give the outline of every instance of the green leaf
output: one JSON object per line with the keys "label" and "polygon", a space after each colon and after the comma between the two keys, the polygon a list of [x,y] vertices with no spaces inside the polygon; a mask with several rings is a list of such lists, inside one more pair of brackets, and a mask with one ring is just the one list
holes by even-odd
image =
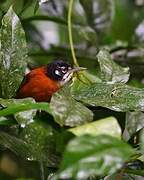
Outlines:
{"label": "green leaf", "polygon": [[[112,37],[116,40],[124,41],[126,42],[130,42],[132,40],[136,26],[138,19],[139,21],[142,17],[143,18],[140,10],[141,9],[137,10],[137,6],[135,6],[133,2],[123,0],[119,1],[120,0],[115,0],[115,14],[113,19],[112,30]],[[135,16],[133,12],[135,12],[134,11],[138,13],[138,15],[136,18]],[[127,27],[125,26],[127,23]]]}
{"label": "green leaf", "polygon": [[87,87],[93,83],[100,83],[101,81],[101,79],[100,79],[96,76],[86,71],[82,72],[77,73],[77,76],[73,78],[73,82],[71,87],[71,91],[72,93],[76,91],[78,91],[84,88],[85,87]]}
{"label": "green leaf", "polygon": [[34,119],[36,120],[32,123],[28,124],[25,128],[21,129],[20,138],[29,145],[30,149],[29,148],[30,154],[30,156],[28,160],[35,160],[40,162],[44,162],[46,166],[53,167],[57,167],[59,163],[60,159],[60,152],[57,151],[56,142],[56,131],[49,125],[45,122],[40,121],[39,119]]}
{"label": "green leaf", "polygon": [[101,50],[98,54],[97,56],[99,64],[100,64],[100,67],[102,75],[102,79],[105,81],[112,81],[114,83],[121,83],[119,82],[125,83],[129,80],[130,72],[129,74],[129,69],[130,68],[126,67],[125,68],[120,66],[114,62],[111,58],[110,54],[105,50]]}
{"label": "green leaf", "polygon": [[126,115],[125,128],[123,133],[123,137],[125,140],[129,140],[132,136],[133,135],[138,131],[143,128],[144,128],[144,113],[142,112],[127,112]]}
{"label": "green leaf", "polygon": [[[13,2],[13,0],[2,0],[4,1],[1,0],[0,5],[0,22],[3,16],[7,11],[12,4]],[[0,23],[1,25],[1,21]]]}
{"label": "green leaf", "polygon": [[36,16],[32,16],[28,18],[22,20],[23,24],[24,22],[25,24],[30,22],[31,21],[50,21],[54,22],[58,24],[65,25],[67,25],[67,22],[65,20],[58,17],[52,17],[44,15],[34,15]]}
{"label": "green leaf", "polygon": [[[69,140],[74,137],[72,133],[64,131],[65,130],[61,131],[60,126],[59,129],[55,128],[51,125],[50,126],[51,118],[52,117],[44,115],[42,116],[36,116],[33,122],[29,124],[26,125],[25,128],[20,128],[18,132],[16,133],[10,132],[11,134],[6,133],[2,131],[0,131],[0,144],[3,147],[7,148],[13,152],[19,157],[21,157],[29,161],[36,161],[40,162],[49,167],[58,167],[59,163],[61,159],[62,152],[63,152],[66,145]],[[17,135],[12,135],[15,134]]]}
{"label": "green leaf", "polygon": [[26,66],[26,62],[28,61],[27,52],[27,48],[25,38],[25,34],[18,18],[12,9],[13,8],[10,8],[7,13],[2,20],[2,25],[0,31],[0,45],[1,43],[0,52],[0,78],[1,76],[0,83],[0,96],[4,98],[11,98],[15,96],[15,93],[18,88],[20,83],[22,80]]}
{"label": "green leaf", "polygon": [[24,141],[14,136],[10,135],[7,133],[0,131],[0,144],[4,146],[4,147],[9,149],[11,150],[18,155],[20,155],[20,156],[25,158],[26,159],[32,158],[31,157],[30,149],[31,151],[31,149],[29,145]]}
{"label": "green leaf", "polygon": [[5,107],[1,110],[0,111],[0,117],[4,116],[13,115],[14,115],[18,123],[24,126],[27,124],[32,122],[34,117],[36,113],[36,110],[42,110],[47,112],[50,113],[49,105],[48,103],[40,102],[42,103],[37,103],[31,98],[26,98],[24,99],[0,99],[0,103],[2,107]]}
{"label": "green leaf", "polygon": [[80,136],[85,134],[96,135],[105,134],[110,135],[114,137],[120,138],[121,136],[121,129],[117,121],[114,117],[109,117],[107,118],[106,118],[96,121],[83,125],[73,128],[71,128],[67,131],[69,131],[76,135],[76,136]]}
{"label": "green leaf", "polygon": [[0,111],[0,116],[5,116],[17,113],[23,111],[34,109],[37,109],[45,111],[49,113],[50,113],[49,104],[45,102],[36,103],[32,98],[26,98],[24,99],[0,99],[0,104],[5,107],[5,108]]}
{"label": "green leaf", "polygon": [[50,108],[54,117],[55,121],[62,126],[72,126],[70,127],[81,125],[79,124],[84,124],[90,121],[92,121],[93,117],[93,113],[87,108],[82,104],[78,102],[73,99],[70,93],[70,90],[66,87],[65,87],[61,89],[61,90],[54,94],[51,100],[50,104]]}
{"label": "green leaf", "polygon": [[17,124],[17,123],[14,118],[10,117],[2,117],[4,116],[0,117],[0,125],[13,125]]}
{"label": "green leaf", "polygon": [[122,167],[123,163],[128,160],[130,156],[134,154],[134,151],[129,145],[118,139],[107,135],[103,135],[95,136],[84,135],[84,136],[77,137],[71,141],[68,145],[64,154],[62,163],[60,167],[59,176],[58,174],[59,179],[62,178],[67,179],[71,178],[76,179],[86,179],[91,176],[96,175],[100,175],[105,176],[103,175],[111,174],[115,172]]}
{"label": "green leaf", "polygon": [[120,111],[124,112],[133,110],[136,111],[143,111],[144,109],[144,89],[136,88],[128,86],[124,84],[115,84],[107,83],[103,82],[105,83],[95,83],[78,91],[73,92],[73,97],[79,101],[80,101],[93,106],[100,106],[108,108],[115,111]]}
{"label": "green leaf", "polygon": [[14,10],[18,16],[22,19],[28,18],[35,15],[38,10],[39,6],[39,1],[37,0],[18,0],[20,1],[15,1],[14,5],[13,6]]}
{"label": "green leaf", "polygon": [[[58,133],[51,126],[44,122],[40,121],[37,119],[36,121],[28,125],[24,128],[21,128],[20,132],[19,133],[19,137],[16,137],[7,133],[1,131],[0,134],[0,145],[10,150],[20,157],[21,157],[26,160],[31,161],[36,161],[43,162],[46,166],[53,167],[57,167],[61,158],[61,153],[62,152],[58,151],[56,144],[57,146],[58,140],[55,138],[59,138]],[[62,142],[62,141],[63,140],[59,141]],[[65,144],[62,145],[65,146]]]}

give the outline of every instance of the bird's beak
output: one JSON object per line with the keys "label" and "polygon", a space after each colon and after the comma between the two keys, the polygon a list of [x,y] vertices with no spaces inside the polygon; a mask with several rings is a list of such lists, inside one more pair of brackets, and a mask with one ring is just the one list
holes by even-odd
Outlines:
{"label": "bird's beak", "polygon": [[60,83],[61,87],[62,86],[66,83],[72,78],[73,74],[74,73],[79,71],[86,70],[86,68],[82,67],[75,67],[75,68],[68,70],[68,71],[63,77],[62,81]]}
{"label": "bird's beak", "polygon": [[80,71],[86,70],[88,68],[80,67],[76,67],[74,68],[69,70],[68,73],[70,74]]}

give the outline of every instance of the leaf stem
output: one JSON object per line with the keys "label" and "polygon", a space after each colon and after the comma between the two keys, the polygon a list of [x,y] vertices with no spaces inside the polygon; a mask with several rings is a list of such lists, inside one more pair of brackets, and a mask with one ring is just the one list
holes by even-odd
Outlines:
{"label": "leaf stem", "polygon": [[74,65],[76,66],[80,66],[79,65],[77,61],[77,59],[75,53],[73,41],[72,32],[72,9],[74,0],[70,0],[69,2],[68,13],[68,28],[69,40],[71,51],[72,56]]}
{"label": "leaf stem", "polygon": [[[74,65],[78,67],[79,66],[75,53],[73,41],[72,30],[72,11],[74,0],[69,0],[68,15],[68,28],[69,40],[71,52],[73,60]],[[90,79],[89,81],[89,77],[88,79],[84,74],[85,73],[82,73],[85,78],[91,83],[92,83]],[[79,73],[77,73],[77,76],[79,76]]]}

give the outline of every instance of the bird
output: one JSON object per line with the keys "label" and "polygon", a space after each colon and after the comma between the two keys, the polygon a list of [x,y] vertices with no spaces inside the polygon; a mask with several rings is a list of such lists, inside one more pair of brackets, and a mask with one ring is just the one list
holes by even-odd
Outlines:
{"label": "bird", "polygon": [[34,69],[29,72],[29,73],[25,75],[19,88],[16,93],[16,99],[21,99],[25,98],[30,97],[34,98],[36,102],[50,102],[52,95],[56,92],[68,82],[72,79],[74,72],[77,72],[85,69],[87,68],[79,67],[72,68],[72,66],[60,59],[53,61],[52,62],[48,64]]}

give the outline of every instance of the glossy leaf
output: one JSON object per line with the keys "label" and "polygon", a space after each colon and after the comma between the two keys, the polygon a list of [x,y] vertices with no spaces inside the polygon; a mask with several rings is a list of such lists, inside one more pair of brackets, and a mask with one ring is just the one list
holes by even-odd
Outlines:
{"label": "glossy leaf", "polygon": [[[34,122],[28,125],[24,128],[21,128],[19,132],[19,137],[16,137],[10,134],[6,133],[2,131],[0,133],[0,145],[12,151],[13,152],[18,156],[23,158],[24,160],[33,161],[43,162],[46,166],[53,167],[57,167],[61,158],[61,151],[59,151],[64,149],[58,149],[57,144],[60,143],[64,143],[60,146],[65,146],[64,142],[64,136],[62,133],[61,135],[53,129],[53,127],[44,122],[42,122],[37,119],[36,122]],[[58,139],[59,137],[60,141],[58,141],[57,137]]]}
{"label": "glossy leaf", "polygon": [[127,67],[122,67],[115,63],[111,58],[110,54],[105,50],[101,50],[98,54],[97,56],[101,71],[102,75],[102,79],[105,81],[111,81],[115,83],[117,82],[118,83],[123,82],[121,83],[126,83],[129,79],[130,74],[129,72],[129,68]]}
{"label": "glossy leaf", "polygon": [[18,88],[21,81],[23,77],[26,66],[26,62],[28,61],[27,52],[27,50],[25,38],[25,34],[18,18],[12,9],[13,8],[10,8],[6,15],[3,17],[2,24],[0,31],[0,41],[1,45],[0,50],[0,78],[1,76],[0,83],[0,96],[4,98],[11,98],[15,96],[15,93]]}
{"label": "glossy leaf", "polygon": [[144,109],[144,89],[136,88],[128,86],[123,84],[99,83],[94,83],[96,84],[89,85],[89,87],[84,88],[78,91],[77,91],[73,94],[74,98],[75,98],[80,101],[93,106],[100,106],[108,108],[115,111],[120,111],[124,112],[132,110],[137,111],[143,111]]}
{"label": "glossy leaf", "polygon": [[76,75],[73,79],[72,85],[71,87],[71,91],[72,93],[76,91],[78,91],[84,88],[89,86],[90,85],[94,83],[100,83],[101,81],[101,79],[97,76],[92,74],[87,71],[83,71],[85,72],[80,72],[76,74]]}
{"label": "glossy leaf", "polygon": [[96,135],[105,134],[110,135],[114,137],[120,138],[121,136],[121,129],[117,121],[114,117],[107,117],[109,118],[100,119],[100,120],[85,124],[86,125],[82,125],[74,128],[71,128],[67,131],[69,131],[76,135],[77,136],[86,135],[84,134]]}
{"label": "glossy leaf", "polygon": [[111,174],[115,172],[122,167],[123,163],[129,159],[130,157],[134,152],[134,151],[129,145],[118,139],[107,135],[92,136],[86,135],[85,136],[81,136],[74,139],[69,143],[64,154],[62,163],[60,167],[59,178],[70,179],[68,178],[79,179],[86,179],[91,176],[96,175],[104,175]]}
{"label": "glossy leaf", "polygon": [[27,160],[36,160],[40,162],[44,162],[47,166],[52,167],[57,167],[60,160],[60,153],[57,151],[56,146],[56,133],[54,129],[49,125],[44,122],[40,121],[37,119],[36,118],[36,122],[31,123],[21,130],[20,137],[20,138],[24,141],[29,145],[30,149],[31,156],[27,158],[29,159]]}
{"label": "glossy leaf", "polygon": [[[34,121],[23,128],[19,129],[17,136],[12,135],[2,131],[0,131],[0,145],[10,150],[15,153],[18,157],[22,157],[24,161],[25,160],[32,161],[36,161],[40,162],[49,167],[58,167],[59,163],[61,159],[61,154],[64,150],[66,143],[74,136],[69,132],[65,132],[63,131],[61,132],[60,128],[57,130],[46,122],[51,120],[45,116],[42,117],[36,117],[35,117]],[[44,120],[42,122],[41,118]]]}
{"label": "glossy leaf", "polygon": [[36,114],[36,110],[42,110],[47,112],[50,113],[49,104],[47,103],[42,102],[40,103],[36,103],[32,98],[28,98],[26,99],[0,99],[0,103],[3,108],[4,109],[0,110],[0,117],[4,116],[13,115],[14,115],[18,123],[24,126],[27,124],[32,122],[33,120],[33,118]]}
{"label": "glossy leaf", "polygon": [[65,87],[58,92],[54,94],[51,100],[50,104],[50,108],[54,117],[55,121],[62,126],[72,126],[70,127],[81,125],[79,124],[84,124],[90,121],[92,121],[93,117],[93,113],[87,108],[82,104],[78,102],[73,99],[68,88],[66,87]]}
{"label": "glossy leaf", "polygon": [[142,112],[127,112],[126,114],[125,129],[123,133],[123,137],[125,140],[129,140],[132,136],[133,135],[138,131],[143,128],[144,128],[144,113]]}
{"label": "glossy leaf", "polygon": [[49,104],[45,102],[36,103],[32,98],[26,98],[24,99],[0,99],[0,104],[4,107],[0,112],[0,116],[5,116],[17,113],[23,111],[34,109],[37,109],[45,111],[50,113]]}

